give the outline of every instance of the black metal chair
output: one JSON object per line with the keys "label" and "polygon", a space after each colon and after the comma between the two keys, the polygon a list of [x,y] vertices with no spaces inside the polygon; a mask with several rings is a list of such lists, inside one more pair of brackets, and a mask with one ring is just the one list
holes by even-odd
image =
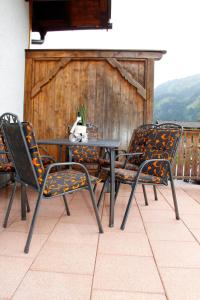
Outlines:
{"label": "black metal chair", "polygon": [[[7,175],[7,173],[10,177],[9,183],[13,184],[13,185],[10,198],[13,198],[15,194],[16,190],[15,175],[15,168],[10,156],[9,152],[4,141],[4,138],[2,133],[0,130],[0,175]],[[26,191],[26,186],[23,184],[21,184],[21,218],[22,220],[26,220],[26,212],[30,212],[30,208]],[[45,153],[41,155],[42,162],[44,166],[44,168],[47,168],[49,164],[56,162],[56,160],[46,152],[44,148],[41,150]],[[3,223],[3,227],[7,227],[7,223]],[[4,219],[7,220],[7,218]]]}
{"label": "black metal chair", "polygon": [[[8,184],[13,184],[10,199],[13,199],[14,196],[16,191],[16,186],[14,178],[15,178],[15,169],[13,164],[10,158],[10,155],[8,150],[4,141],[4,138],[1,131],[0,132],[0,174],[3,175],[9,175],[10,178],[9,179]],[[24,184],[21,184],[21,219],[24,220],[26,219],[26,211],[29,212],[30,212],[30,207],[28,201],[26,190],[26,188]],[[2,225],[5,226],[5,224]],[[25,203],[26,205],[23,204]]]}
{"label": "black metal chair", "polygon": [[[159,125],[144,125],[139,128],[146,133],[144,135],[145,139],[144,147],[142,155],[137,153],[132,153],[132,166],[136,167],[129,169],[125,168],[115,168],[115,176],[118,190],[121,183],[127,184],[131,185],[132,190],[130,195],[124,216],[121,226],[122,231],[124,229],[135,192],[138,183],[142,185],[146,203],[147,201],[147,195],[144,186],[149,185],[157,186],[158,185],[168,185],[168,180],[170,180],[175,211],[176,219],[179,219],[179,213],[175,190],[172,173],[172,168],[178,146],[180,140],[182,136],[182,127],[176,124],[170,123],[166,123]],[[109,176],[109,170],[104,168],[104,172]]]}
{"label": "black metal chair", "polygon": [[[142,125],[133,131],[133,133],[131,137],[127,151],[126,150],[118,149],[116,150],[117,152],[115,164],[115,168],[119,168],[136,171],[139,169],[140,163],[140,159],[144,153],[149,134],[148,129],[152,130],[153,127],[154,129],[154,124],[149,124],[145,125]],[[103,187],[101,191],[97,206],[99,207],[101,203],[104,190],[106,186],[107,182],[105,179],[107,178],[106,174],[104,172],[100,172],[100,177],[104,183]],[[111,162],[107,159],[100,158],[99,160],[101,169],[108,168]],[[145,201],[145,205],[148,205],[148,201],[146,193],[145,185],[143,183],[142,186]],[[155,200],[158,200],[157,192],[155,186],[153,186]],[[116,182],[116,197],[119,190],[119,186]]]}
{"label": "black metal chair", "polygon": [[[81,164],[72,162],[62,163],[54,163],[48,166],[45,172],[33,132],[32,126],[29,122],[21,123],[16,115],[10,113],[6,113],[1,116],[0,120],[2,125],[2,129],[8,149],[15,167],[15,181],[29,186],[39,192],[32,220],[24,250],[28,254],[36,219],[42,198],[48,198],[58,196],[63,196],[63,198],[67,214],[70,214],[65,194],[70,193],[84,189],[88,189],[90,194],[100,234],[103,230],[98,211],[92,187],[92,184],[95,184],[98,179],[89,175],[87,169]],[[10,200],[6,215],[7,220],[3,221],[6,225],[13,201],[13,198]],[[50,173],[51,170],[57,167],[72,167],[68,169]],[[82,172],[74,170],[72,166],[78,166],[82,168]]]}

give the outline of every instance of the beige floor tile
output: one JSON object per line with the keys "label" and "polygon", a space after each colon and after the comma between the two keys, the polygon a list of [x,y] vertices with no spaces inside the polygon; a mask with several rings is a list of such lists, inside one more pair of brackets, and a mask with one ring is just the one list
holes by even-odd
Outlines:
{"label": "beige floor tile", "polygon": [[152,246],[155,257],[158,265],[164,267],[188,267],[193,268],[191,267],[196,267],[200,268],[200,245],[196,242],[187,242],[165,241],[151,241]]}
{"label": "beige floor tile", "polygon": [[[177,200],[180,213],[200,213],[200,207],[198,203],[184,191],[182,189],[178,189],[176,192],[177,196]],[[171,195],[170,190],[163,190],[162,193],[166,200],[173,206],[172,193]]]}
{"label": "beige floor tile", "polygon": [[75,193],[71,201],[70,202],[70,210],[74,211],[75,210],[82,211],[88,210],[92,210],[93,206],[92,207],[92,202],[88,191],[84,191],[85,190]]}
{"label": "beige floor tile", "polygon": [[65,243],[78,244],[78,245],[83,244],[96,245],[98,240],[99,235],[98,233],[98,229],[96,225],[73,224],[69,223],[59,222],[52,233],[49,238],[49,241],[61,243]]}
{"label": "beige floor tile", "polygon": [[200,298],[200,269],[185,269],[177,268],[179,269],[173,268],[161,268],[161,274],[165,287],[166,287],[168,296],[170,300],[199,300]]}
{"label": "beige floor tile", "polygon": [[[8,221],[7,228],[14,222],[21,220],[21,218],[20,211],[12,209],[10,213],[10,215]],[[6,208],[5,210],[3,209],[1,210],[0,208],[0,229],[2,228],[4,219],[5,218]]]}
{"label": "beige floor tile", "polygon": [[[53,197],[55,198],[46,199],[42,199],[39,211],[38,216],[42,217],[57,218],[64,214],[65,212],[64,202],[63,201],[61,197]],[[35,201],[33,206],[33,210],[35,206]],[[30,202],[31,204],[31,201]]]}
{"label": "beige floor tile", "polygon": [[89,210],[85,211],[81,210],[72,210],[70,207],[70,211],[71,215],[69,216],[65,215],[61,217],[60,222],[64,222],[72,224],[76,224],[91,225],[96,225],[97,223],[96,218],[94,212],[95,211]]}
{"label": "beige floor tile", "polygon": [[[0,190],[0,200],[1,198],[0,205],[0,209],[1,209],[5,210],[7,207],[12,191],[12,189],[13,185],[8,185],[10,186],[4,187],[4,188]],[[21,204],[20,203],[20,193],[19,188],[17,188],[14,199],[12,208],[16,210],[17,209],[19,209]]]}
{"label": "beige floor tile", "polygon": [[10,257],[0,256],[0,299],[3,298],[10,298],[20,283],[31,264],[32,263],[32,259],[18,258]]}
{"label": "beige floor tile", "polygon": [[156,294],[148,293],[150,294],[144,293],[139,293],[121,292],[109,291],[93,290],[92,295],[92,300],[133,300],[166,300],[166,298],[164,295]]}
{"label": "beige floor tile", "polygon": [[174,221],[179,222],[179,221],[175,219],[175,214],[173,210],[168,211],[166,210],[156,210],[151,209],[147,210],[141,210],[142,218],[145,223],[153,222],[154,223],[173,223]]}
{"label": "beige floor tile", "polygon": [[93,284],[94,289],[100,289],[120,291],[143,292],[159,293],[163,293],[163,289],[153,258],[149,257],[129,256],[107,255],[99,255],[97,259],[96,270],[95,268],[94,286]]}
{"label": "beige floor tile", "polygon": [[181,214],[181,217],[184,222],[186,225],[187,226],[191,229],[191,228],[194,229],[192,228],[196,229],[200,229],[200,214],[192,214],[186,213],[188,214],[183,213],[185,214]]}
{"label": "beige floor tile", "polygon": [[191,197],[199,203],[200,203],[199,195],[200,191],[200,185],[190,184],[190,186],[185,187],[181,188]]}
{"label": "beige floor tile", "polygon": [[[123,217],[126,209],[128,199],[124,197],[126,201],[122,202],[123,201],[116,202],[114,213],[116,217]],[[140,214],[137,206],[135,201],[134,201],[129,212],[129,216],[134,218],[135,217],[140,217]],[[107,215],[108,217],[109,213],[110,206],[109,202],[104,204],[103,215]],[[122,199],[121,197],[120,200]]]}
{"label": "beige floor tile", "polygon": [[13,298],[13,300],[25,300],[29,299],[34,300],[44,300],[48,299],[57,300],[90,300],[90,292],[92,280],[90,276],[71,275],[55,273],[40,272],[36,271],[36,272],[30,271],[32,272],[28,272],[21,285],[18,289]]}
{"label": "beige floor tile", "polygon": [[195,237],[198,241],[200,244],[200,229],[191,229],[191,231],[194,235]]}
{"label": "beige floor tile", "polygon": [[150,205],[146,206],[146,204],[145,206],[144,199],[138,198],[138,196],[136,197],[138,205],[139,205],[140,210],[162,210],[166,211],[164,210],[170,211],[171,209],[170,205],[164,200],[160,198],[162,197],[159,194],[159,200],[157,201],[154,200],[154,197],[153,199],[149,199],[149,196],[147,196],[148,198],[148,204]]}
{"label": "beige floor tile", "polygon": [[55,272],[73,273],[80,274],[85,274],[90,275],[93,273],[96,253],[96,245],[78,244],[72,244],[53,242],[48,241],[36,259],[31,269],[33,270],[37,270]]}
{"label": "beige floor tile", "polygon": [[[48,234],[51,232],[58,221],[58,218],[42,217],[37,217],[34,230],[34,233],[44,234]],[[14,222],[13,221],[11,225],[7,227],[7,231],[20,232],[24,232],[28,233],[30,226],[32,218],[32,214],[28,214],[27,216],[27,220],[25,221],[19,220]]]}
{"label": "beige floor tile", "polygon": [[[135,217],[129,216],[129,217],[126,224],[125,230],[123,231],[122,232],[127,232],[140,233],[144,233],[144,227],[142,221],[140,217]],[[109,217],[108,215],[104,215],[102,218],[102,222],[104,230],[104,232],[110,231],[111,232],[121,232],[121,229],[120,231],[120,227],[122,222],[122,215],[121,217],[117,216],[114,217],[114,227],[111,228],[107,225],[109,225]]]}
{"label": "beige floor tile", "polygon": [[35,234],[33,236],[32,241],[30,247],[29,253],[27,254],[24,253],[24,249],[27,238],[27,234],[26,233],[16,232],[10,232],[6,230],[4,230],[4,231],[0,233],[0,255],[10,256],[15,257],[25,257],[23,258],[33,257],[37,254],[45,242],[47,238],[47,235]]}
{"label": "beige floor tile", "polygon": [[157,223],[146,223],[146,229],[150,240],[167,241],[194,241],[194,238],[190,232],[184,225],[182,222],[177,222],[177,221],[173,219],[171,223],[161,223],[160,222],[159,227]]}
{"label": "beige floor tile", "polygon": [[111,254],[133,255],[146,256],[152,256],[152,254],[146,235],[143,233],[128,233],[121,231],[117,232],[106,232],[102,235],[100,235],[99,245],[98,249],[98,253]]}

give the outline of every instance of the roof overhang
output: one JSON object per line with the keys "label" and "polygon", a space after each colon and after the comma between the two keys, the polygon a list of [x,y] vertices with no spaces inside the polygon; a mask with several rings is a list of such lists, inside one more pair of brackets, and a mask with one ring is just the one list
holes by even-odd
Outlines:
{"label": "roof overhang", "polygon": [[48,31],[80,30],[97,29],[112,29],[112,24],[110,23],[111,13],[111,0],[56,0],[29,0],[31,6],[32,24],[32,31],[40,33],[41,40],[44,40],[45,36]]}

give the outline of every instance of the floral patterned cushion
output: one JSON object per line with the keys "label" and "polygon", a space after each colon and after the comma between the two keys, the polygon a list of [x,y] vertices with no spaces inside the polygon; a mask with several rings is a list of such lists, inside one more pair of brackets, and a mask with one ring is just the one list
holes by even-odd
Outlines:
{"label": "floral patterned cushion", "polygon": [[22,125],[26,139],[30,154],[32,158],[32,162],[34,166],[38,180],[39,184],[41,185],[43,182],[44,171],[44,167],[41,159],[36,141],[32,125],[28,122],[22,122]]}
{"label": "floral patterned cushion", "polygon": [[[153,140],[155,136],[155,132],[152,124],[152,127],[149,128],[149,127],[146,128],[140,127],[134,131],[128,148],[128,152],[131,153],[144,153],[146,148],[147,143],[149,140],[149,139]],[[140,165],[143,160],[143,155],[139,155],[141,156],[134,156],[129,158],[129,163],[136,165]]]}
{"label": "floral patterned cushion", "polygon": [[[10,159],[7,153],[1,153],[0,156],[0,173],[6,173],[13,172],[15,171],[14,166],[12,162],[10,162]],[[0,131],[0,151],[4,152],[5,151],[7,152],[8,151],[6,146],[2,135]]]}
{"label": "floral patterned cushion", "polygon": [[[135,171],[124,169],[116,169],[115,172],[115,176],[116,180],[124,181],[128,181],[131,182],[135,180],[137,173],[137,171]],[[155,176],[143,173],[141,173],[139,179],[140,182],[145,183],[162,184],[167,184],[162,178],[162,177]]]}
{"label": "floral patterned cushion", "polygon": [[[72,169],[68,169],[68,170],[61,171],[49,174],[47,178],[46,186],[45,187],[44,192],[44,196],[49,197],[58,195],[63,194],[69,191],[76,190],[76,189],[85,187],[88,185],[87,182],[86,175],[83,173]],[[99,181],[96,177],[90,176],[91,182],[95,183]]]}
{"label": "floral patterned cushion", "polygon": [[[116,168],[115,171],[115,179],[125,183],[130,183],[134,181],[136,179],[137,171],[124,169],[118,168]],[[139,180],[139,182],[143,183],[162,184],[167,185],[168,183],[161,177],[146,174],[142,172],[140,175]],[[110,170],[106,168],[102,170],[101,175],[101,179],[104,180],[107,178],[108,178]]]}
{"label": "floral patterned cushion", "polygon": [[100,148],[95,146],[89,146],[85,145],[87,146],[71,146],[72,156],[73,161],[81,163],[98,163],[99,161],[100,152]]}

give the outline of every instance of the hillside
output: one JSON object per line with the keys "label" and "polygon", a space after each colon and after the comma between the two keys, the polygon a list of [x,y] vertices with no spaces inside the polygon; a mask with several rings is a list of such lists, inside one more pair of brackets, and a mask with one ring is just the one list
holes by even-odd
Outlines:
{"label": "hillside", "polygon": [[169,120],[174,121],[172,120],[181,121],[200,121],[200,74],[180,79],[172,80],[160,85],[155,89],[154,94],[154,120]]}

